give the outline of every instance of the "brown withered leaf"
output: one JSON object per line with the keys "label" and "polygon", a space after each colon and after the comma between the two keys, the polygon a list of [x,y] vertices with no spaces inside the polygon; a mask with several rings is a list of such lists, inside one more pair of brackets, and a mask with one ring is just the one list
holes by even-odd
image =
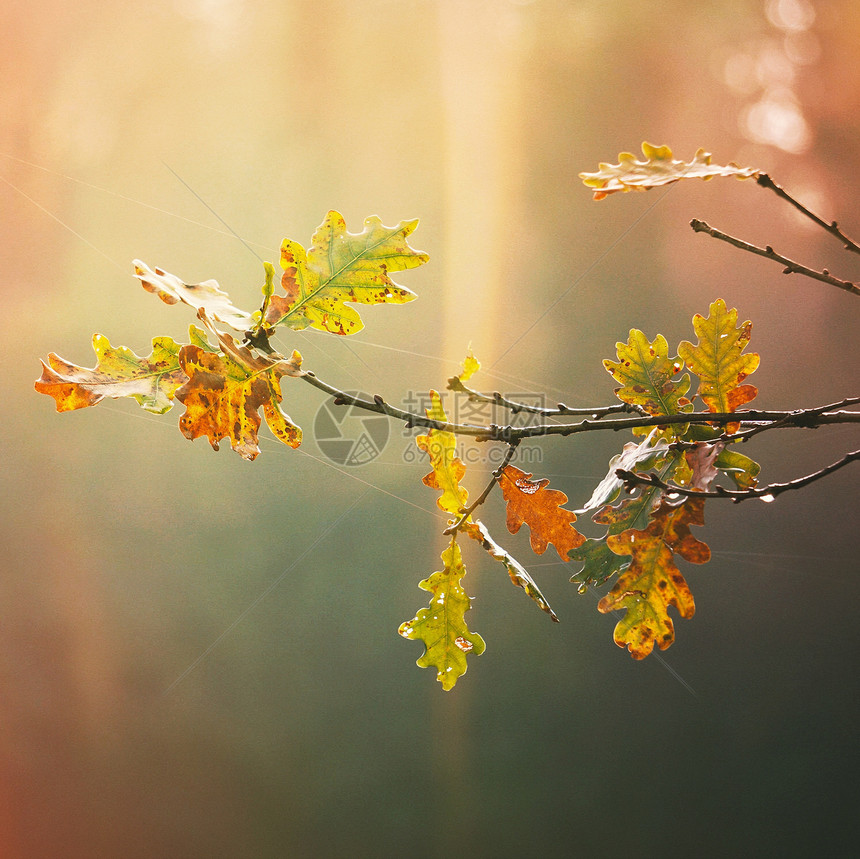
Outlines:
{"label": "brown withered leaf", "polygon": [[725,448],[725,444],[721,442],[708,443],[704,442],[697,442],[694,447],[685,452],[685,459],[692,473],[688,486],[692,489],[707,491],[714,480],[719,474],[719,469],[714,463]]}
{"label": "brown withered leaf", "polygon": [[531,480],[532,476],[511,465],[507,465],[498,480],[507,504],[507,527],[511,533],[517,533],[523,524],[527,524],[531,530],[530,540],[532,548],[537,554],[544,554],[549,543],[553,544],[562,560],[568,561],[568,552],[582,544],[586,538],[573,527],[576,517],[575,513],[562,507],[568,500],[566,494],[558,490],[548,489],[549,479]]}

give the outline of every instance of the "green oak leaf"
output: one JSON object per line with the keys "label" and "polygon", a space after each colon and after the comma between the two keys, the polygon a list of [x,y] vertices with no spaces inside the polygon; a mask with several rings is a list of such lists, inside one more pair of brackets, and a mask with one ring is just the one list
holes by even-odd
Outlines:
{"label": "green oak leaf", "polygon": [[462,588],[461,581],[466,572],[455,534],[449,546],[442,552],[443,570],[434,573],[427,579],[420,582],[419,587],[433,595],[428,608],[421,609],[413,619],[400,625],[398,632],[404,638],[423,641],[426,650],[416,663],[421,667],[436,667],[437,678],[445,691],[450,691],[467,669],[466,654],[471,653],[478,655],[485,651],[485,643],[481,636],[468,630],[465,620],[465,612],[470,609],[471,599]]}
{"label": "green oak leaf", "polygon": [[[690,378],[687,373],[677,380],[672,379],[683,369],[683,362],[676,358],[669,358],[667,340],[660,334],[651,343],[639,329],[631,329],[627,343],[616,343],[618,361],[603,360],[604,367],[622,386],[614,390],[619,400],[637,406],[649,415],[672,415],[692,411],[693,405],[686,395],[690,387]],[[672,425],[665,430],[664,435],[676,438],[682,436],[686,430],[686,425]],[[634,434],[645,434],[649,432],[649,428],[634,429]]]}

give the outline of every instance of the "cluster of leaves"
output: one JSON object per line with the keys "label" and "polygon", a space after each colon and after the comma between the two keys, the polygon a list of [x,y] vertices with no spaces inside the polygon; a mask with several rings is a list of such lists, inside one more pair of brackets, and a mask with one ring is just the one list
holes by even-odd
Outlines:
{"label": "cluster of leaves", "polygon": [[[419,666],[435,668],[443,689],[450,690],[467,669],[467,656],[485,651],[485,642],[465,621],[472,602],[463,585],[465,570],[460,535],[476,542],[553,621],[559,620],[525,566],[498,544],[474,513],[497,485],[506,506],[507,528],[513,534],[528,525],[532,550],[540,556],[552,544],[561,559],[580,568],[571,578],[581,591],[614,582],[597,606],[601,613],[622,612],[613,639],[637,660],[675,641],[670,606],[684,619],[693,616],[696,604],[676,559],[700,565],[710,559],[709,547],[691,533],[691,526],[703,526],[705,496],[731,493],[715,482],[722,477],[741,492],[755,492],[760,466],[731,446],[761,429],[744,430],[742,408],[756,396],[757,389],[744,381],[758,368],[759,355],[745,351],[751,336],[751,322],[738,323],[738,313],[719,298],[692,321],[697,342],[681,342],[672,357],[663,335],[651,339],[635,328],[604,367],[616,382],[615,394],[620,402],[577,424],[536,426],[532,435],[621,428],[599,420],[622,409],[637,416],[625,424],[635,435],[610,462],[608,471],[581,509],[567,509],[567,495],[511,464],[522,436],[510,428],[451,425],[435,390],[426,417],[391,407],[378,396],[368,401],[342,392],[302,368],[302,356],[295,351],[288,357],[275,352],[268,341],[278,327],[350,336],[364,327],[354,304],[405,303],[416,295],[392,281],[389,274],[423,265],[429,258],[407,242],[418,221],[387,227],[376,217],[366,219],[362,233],[348,233],[342,216],[331,211],[315,233],[309,250],[287,238],[281,245],[281,292],[276,291],[274,266],[266,262],[261,308],[253,314],[236,307],[215,281],[192,284],[136,260],[134,273],[145,289],[169,304],[183,303],[194,309],[203,328],[191,324],[188,344],[155,337],[150,354],[144,358],[98,334],[92,340],[98,363],[89,369],[50,354],[35,388],[54,398],[58,412],[93,406],[107,397],[132,397],[147,411],[163,415],[178,400],[185,408],[178,425],[186,439],[206,437],[215,450],[225,438],[239,455],[251,461],[259,454],[258,433],[263,417],[275,437],[294,449],[302,442],[301,430],[282,409],[282,378],[301,378],[334,397],[335,404],[351,403],[428,430],[415,441],[432,466],[422,483],[438,492],[437,504],[449,517],[441,568],[419,584],[430,596],[429,604],[399,628],[400,635],[423,643]],[[580,174],[597,199],[632,189],[644,190],[686,178],[764,177],[751,168],[712,165],[710,155],[699,149],[691,163],[675,160],[669,147],[643,144],[644,162],[622,152],[617,165],[601,164],[597,173]],[[472,504],[463,482],[467,467],[456,455],[456,437],[463,433],[507,446],[507,454],[487,487]],[[449,380],[448,388],[473,400],[494,402],[515,412],[526,407],[496,394],[482,394],[465,385],[481,366],[470,352],[459,375]],[[585,537],[573,524],[586,513],[601,530],[599,536]],[[224,325],[244,334],[242,342],[222,329]],[[560,404],[554,416],[577,413]],[[842,404],[817,409],[818,415]]]}
{"label": "cluster of leaves", "polygon": [[[658,487],[643,487],[638,494],[614,506],[625,484],[618,470],[635,473],[655,472],[662,481],[705,492],[721,473],[741,489],[755,486],[760,466],[744,455],[727,447],[724,439],[738,427],[730,423],[725,430],[701,424],[674,423],[652,428],[639,443],[627,442],[621,454],[611,459],[609,472],[580,512],[593,511],[592,521],[608,528],[602,537],[589,539],[570,556],[584,565],[572,579],[583,589],[590,585],[600,585],[617,574],[617,582],[597,606],[602,613],[626,608],[626,616],[616,625],[615,642],[628,648],[634,658],[643,659],[656,645],[663,650],[674,641],[674,628],[666,609],[672,604],[685,619],[693,615],[696,604],[674,560],[675,554],[697,565],[709,560],[709,548],[690,534],[689,525],[704,525],[702,498],[674,495]],[[698,343],[681,342],[677,357],[669,357],[667,341],[659,334],[652,342],[640,331],[632,329],[627,343],[617,343],[617,361],[604,360],[604,365],[620,386],[615,392],[618,398],[652,416],[682,415],[692,411],[697,396],[713,414],[731,412],[757,395],[755,387],[742,382],[758,367],[759,355],[744,352],[752,331],[749,320],[737,328],[737,310],[728,310],[722,298],[711,304],[708,318],[697,314],[692,322]],[[685,369],[700,377],[693,399],[688,398],[692,382]]]}
{"label": "cluster of leaves", "polygon": [[[759,464],[726,446],[726,433],[715,426],[675,423],[633,430],[641,439],[626,444],[584,507],[576,511],[566,509],[567,495],[505,463],[493,474],[506,504],[508,529],[513,533],[528,524],[533,552],[541,555],[552,542],[562,560],[581,563],[581,570],[570,579],[583,591],[615,579],[614,587],[597,604],[600,612],[624,611],[615,629],[614,640],[636,659],[644,659],[656,645],[664,650],[674,642],[674,626],[668,610],[672,605],[683,618],[693,617],[694,598],[676,563],[676,556],[697,565],[709,561],[710,549],[690,533],[690,525],[704,525],[704,498],[678,496],[662,487],[647,487],[617,503],[626,485],[618,469],[636,473],[655,472],[662,480],[703,492],[722,474],[740,488],[756,485]],[[651,342],[640,330],[631,330],[627,343],[617,343],[617,360],[603,362],[617,383],[616,397],[644,416],[680,416],[694,409],[697,396],[711,413],[733,412],[756,395],[756,389],[743,381],[758,367],[759,355],[745,352],[752,323],[737,326],[737,312],[718,299],[711,305],[708,317],[697,316],[692,320],[698,343],[681,342],[677,357],[669,357],[667,341],[660,334]],[[437,504],[455,518],[448,524],[452,542],[442,555],[446,568],[420,584],[432,594],[430,605],[400,628],[401,636],[423,640],[426,649],[418,665],[435,667],[444,688],[449,690],[466,669],[466,653],[483,653],[485,641],[468,629],[464,616],[471,605],[461,583],[465,570],[456,537],[461,531],[478,542],[507,567],[514,583],[520,585],[554,619],[558,619],[522,565],[498,547],[481,522],[472,518],[467,491],[460,485],[467,468],[454,454],[454,434],[435,430],[417,440],[434,467],[423,483],[442,492]],[[574,527],[578,514],[592,513],[592,521],[607,528],[603,536],[587,538]],[[446,421],[436,392],[428,417]],[[463,374],[448,383],[453,390],[466,391]],[[699,377],[698,389],[690,399],[691,371]]]}
{"label": "cluster of leaves", "polygon": [[[92,339],[98,362],[94,368],[82,368],[50,352],[35,390],[54,397],[58,412],[93,406],[107,397],[132,397],[146,410],[159,414],[169,411],[176,399],[186,407],[178,425],[188,440],[206,436],[216,451],[224,438],[241,457],[252,461],[259,453],[260,408],[274,436],[294,449],[301,443],[302,431],[281,408],[283,376],[302,377],[302,356],[295,350],[289,358],[274,352],[267,342],[277,326],[300,330],[307,328],[343,335],[352,334],[363,328],[359,313],[344,302],[367,304],[408,302],[417,296],[392,281],[388,274],[426,263],[427,255],[410,247],[407,239],[418,224],[414,219],[386,228],[377,217],[367,218],[362,233],[348,233],[342,215],[331,210],[313,236],[313,246],[307,251],[299,244],[286,238],[281,245],[282,295],[275,293],[275,267],[266,262],[262,309],[252,314],[236,307],[213,279],[192,285],[158,268],[153,270],[140,261],[134,262],[135,274],[145,289],[169,304],[183,303],[195,309],[204,329],[191,325],[188,344],[178,344],[167,336],[153,339],[151,355],[142,358],[124,346],[113,347],[101,333]],[[245,333],[243,344],[217,326],[224,325]]]}
{"label": "cluster of leaves", "polygon": [[[206,436],[215,450],[224,438],[241,457],[252,460],[259,454],[258,433],[263,415],[274,436],[293,448],[301,444],[301,431],[282,409],[281,379],[306,375],[298,351],[287,358],[272,351],[267,342],[276,325],[348,335],[363,327],[358,312],[344,303],[408,302],[415,295],[392,282],[388,273],[420,265],[428,256],[410,247],[407,239],[417,223],[411,220],[390,228],[369,217],[361,234],[348,234],[342,217],[332,211],[316,232],[309,252],[292,240],[283,241],[281,253],[283,295],[274,292],[274,267],[267,263],[262,308],[254,315],[238,309],[213,280],[194,285],[136,260],[135,274],[145,288],[169,304],[182,302],[194,308],[204,327],[191,326],[187,345],[156,337],[151,354],[141,358],[125,347],[113,347],[102,334],[94,337],[97,366],[83,369],[51,353],[35,389],[54,398],[59,412],[95,405],[106,397],[132,397],[149,412],[166,413],[176,399],[186,407],[178,426],[189,440]],[[613,507],[624,486],[616,469],[656,470],[659,475],[685,485],[705,488],[722,469],[740,485],[753,485],[758,468],[751,460],[723,449],[716,429],[675,424],[654,428],[612,460],[610,470],[580,513],[595,510],[594,521],[610,526],[603,538],[587,538],[575,529],[576,513],[564,507],[568,496],[510,464],[516,445],[494,475],[507,507],[507,527],[514,534],[527,524],[534,553],[543,554],[551,543],[562,560],[582,561],[583,569],[572,578],[581,585],[600,585],[617,574],[617,584],[599,605],[600,611],[627,610],[616,630],[616,641],[638,658],[646,656],[655,643],[665,649],[674,637],[668,606],[673,604],[685,618],[693,614],[693,599],[672,558],[676,555],[699,564],[707,560],[707,548],[689,534],[689,524],[702,524],[702,504],[690,499],[671,501],[661,489],[649,488]],[[430,604],[398,629],[403,637],[422,641],[425,649],[418,665],[435,667],[444,689],[451,689],[466,669],[466,655],[483,653],[485,641],[467,627],[465,616],[472,602],[461,584],[466,571],[457,537],[462,533],[478,543],[552,620],[559,620],[526,568],[500,546],[468,508],[468,492],[461,483],[467,469],[455,452],[456,438],[437,392],[432,391],[427,433],[416,440],[433,468],[422,482],[440,493],[437,506],[450,515],[449,544],[442,553],[443,568],[419,584],[431,594]],[[730,411],[753,398],[754,388],[739,383],[756,368],[758,356],[743,354],[751,324],[735,329],[737,314],[716,301],[708,318],[695,318],[699,344],[681,343],[680,358],[669,358],[665,339],[659,336],[651,343],[640,331],[632,330],[628,344],[618,344],[618,362],[604,362],[619,385],[617,397],[644,415],[676,415],[692,409],[689,375],[676,378],[685,364],[701,378],[698,394],[712,411]],[[470,354],[457,381],[461,390],[480,364]],[[220,328],[246,329],[244,344]]]}
{"label": "cluster of leaves", "polygon": [[[523,590],[557,623],[558,618],[525,567],[494,541],[483,522],[473,518],[467,505],[469,492],[461,484],[467,467],[455,454],[455,434],[448,430],[431,428],[428,433],[417,438],[418,447],[428,455],[433,470],[423,478],[424,485],[442,492],[436,502],[441,509],[454,517],[449,524],[450,544],[441,555],[445,568],[419,584],[432,594],[429,607],[421,609],[413,619],[400,625],[399,632],[404,638],[422,640],[426,650],[417,663],[422,667],[435,667],[444,689],[449,690],[466,670],[466,653],[481,654],[485,648],[484,639],[468,629],[464,616],[471,603],[460,582],[466,573],[457,539],[459,533],[463,533],[480,544],[493,559],[504,566],[512,582]],[[503,464],[494,474],[507,504],[507,527],[515,534],[524,523],[531,529],[531,546],[537,554],[543,554],[552,542],[563,561],[571,550],[586,540],[573,526],[577,515],[561,506],[568,501],[564,493],[547,488],[548,480],[532,481],[530,475],[509,464]],[[438,392],[430,391],[432,407],[427,410],[427,417],[442,424],[448,423]],[[475,365],[467,365],[461,380],[471,374]]]}

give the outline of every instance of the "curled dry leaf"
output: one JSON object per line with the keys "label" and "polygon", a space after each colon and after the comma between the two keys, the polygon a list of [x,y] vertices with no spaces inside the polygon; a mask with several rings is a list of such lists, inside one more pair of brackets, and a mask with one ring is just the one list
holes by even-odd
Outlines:
{"label": "curled dry leaf", "polygon": [[673,158],[672,150],[666,145],[656,146],[644,141],[641,146],[645,161],[640,161],[630,152],[619,153],[619,164],[600,163],[597,172],[585,172],[578,174],[585,185],[593,190],[593,200],[601,200],[616,192],[641,191],[673,183],[682,179],[697,178],[707,180],[715,177],[732,176],[741,179],[758,177],[760,170],[748,167],[740,167],[734,163],[723,166],[711,163],[711,154],[700,148],[691,161],[687,162]]}
{"label": "curled dry leaf", "polygon": [[58,412],[74,410],[95,405],[105,398],[132,397],[144,409],[157,414],[166,413],[172,406],[176,390],[188,379],[179,362],[180,345],[168,336],[152,339],[152,351],[148,357],[140,357],[125,346],[112,347],[107,337],[97,333],[93,338],[93,348],[98,359],[95,368],[84,368],[69,362],[52,352],[47,357],[47,363],[42,362],[42,376],[35,383],[35,391],[54,397]]}
{"label": "curled dry leaf", "polygon": [[135,277],[140,280],[144,289],[156,295],[167,304],[182,302],[195,309],[205,311],[210,318],[240,331],[246,330],[251,325],[252,315],[234,306],[227,292],[221,290],[217,281],[210,279],[197,284],[188,284],[178,277],[159,268],[151,269],[140,260],[134,260]]}

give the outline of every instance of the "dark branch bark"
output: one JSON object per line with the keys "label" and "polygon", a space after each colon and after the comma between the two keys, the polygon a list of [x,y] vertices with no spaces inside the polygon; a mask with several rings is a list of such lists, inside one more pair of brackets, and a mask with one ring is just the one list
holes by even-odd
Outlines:
{"label": "dark branch bark", "polygon": [[827,269],[820,271],[812,269],[775,252],[771,246],[762,248],[724,233],[712,227],[704,221],[694,219],[689,223],[695,232],[703,232],[711,236],[748,252],[770,259],[783,265],[785,274],[797,273],[829,284],[856,295],[860,295],[860,286],[854,283],[837,278],[831,275]]}
{"label": "dark branch bark", "polygon": [[443,534],[448,535],[454,534],[464,525],[466,521],[475,510],[484,503],[491,492],[501,477],[504,470],[511,461],[517,448],[517,443],[512,443],[509,447],[505,457],[498,467],[494,472],[490,481],[481,494],[469,507],[462,509],[460,518],[452,525],[443,531]]}
{"label": "dark branch bark", "polygon": [[815,428],[824,425],[846,423],[860,423],[860,412],[835,411],[845,406],[860,403],[860,397],[847,398],[839,403],[807,410],[781,411],[749,410],[727,413],[695,412],[677,414],[603,420],[589,419],[567,424],[543,424],[525,427],[491,425],[485,426],[436,421],[425,416],[392,406],[377,394],[370,400],[344,392],[318,378],[314,373],[307,371],[300,378],[333,397],[335,405],[351,405],[402,421],[407,427],[418,426],[445,431],[474,438],[478,441],[498,441],[512,444],[531,438],[552,435],[565,436],[582,432],[605,430],[615,431],[645,427],[666,426],[690,423],[720,425],[738,423],[743,427],[757,428],[761,431],[776,427]]}
{"label": "dark branch bark", "polygon": [[756,181],[761,186],[773,191],[781,198],[788,202],[809,219],[842,242],[845,249],[860,254],[860,245],[849,238],[839,229],[836,221],[827,222],[816,215],[789,194],[780,186],[772,180],[770,176],[763,173],[758,176]]}
{"label": "dark branch bark", "polygon": [[762,487],[743,490],[729,490],[718,487],[711,491],[696,490],[663,481],[654,474],[643,475],[624,469],[615,470],[616,475],[624,481],[629,490],[639,486],[649,486],[658,488],[670,494],[702,498],[728,498],[736,503],[751,498],[760,498],[771,502],[781,493],[802,488],[838,470],[853,461],[860,460],[860,449],[848,453],[839,460],[813,473],[786,483],[775,483]]}
{"label": "dark branch bark", "polygon": [[590,408],[571,408],[561,402],[554,407],[543,407],[530,405],[511,400],[497,391],[490,394],[485,394],[470,388],[463,383],[458,376],[449,378],[447,386],[448,390],[467,395],[470,402],[481,402],[499,406],[508,409],[514,414],[522,412],[537,414],[544,417],[583,416],[588,415],[595,419],[611,414],[624,413],[633,413],[644,414],[638,407],[625,403],[619,403],[604,407]]}

